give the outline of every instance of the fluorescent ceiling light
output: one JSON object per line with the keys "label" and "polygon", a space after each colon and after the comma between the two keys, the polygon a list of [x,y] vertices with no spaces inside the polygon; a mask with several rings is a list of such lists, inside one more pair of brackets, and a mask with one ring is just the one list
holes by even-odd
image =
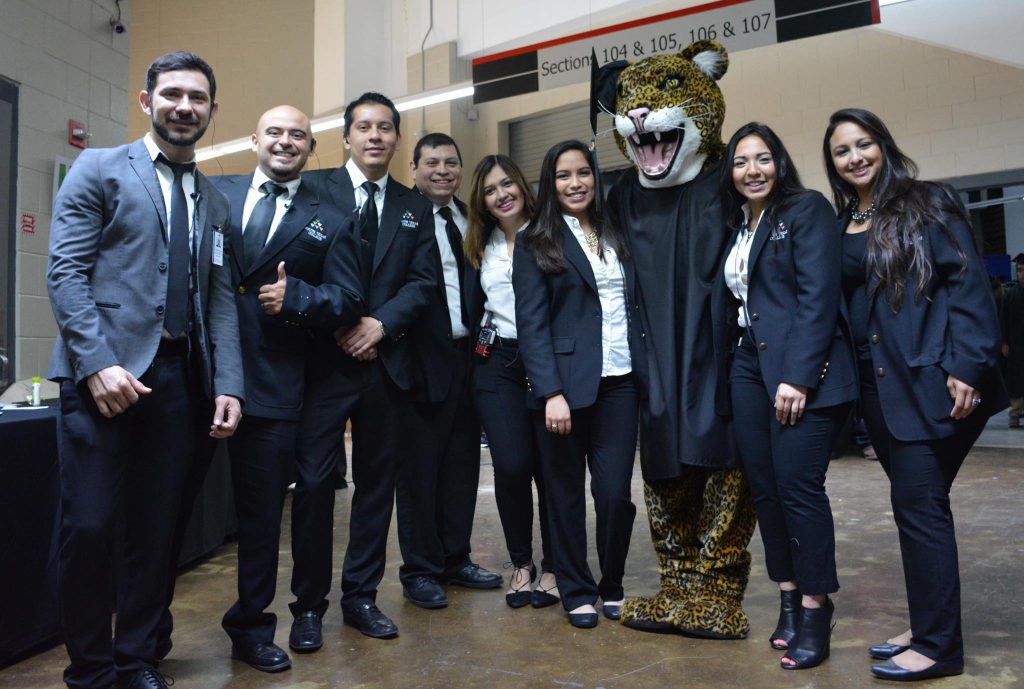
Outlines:
{"label": "fluorescent ceiling light", "polygon": [[[443,88],[411,95],[395,100],[395,105],[399,113],[474,95],[473,83],[466,81]],[[199,149],[196,153],[196,160],[200,162],[250,149],[251,143],[251,136],[241,138]],[[316,133],[343,128],[344,124],[344,114],[334,114],[310,121],[312,132]]]}
{"label": "fluorescent ceiling light", "polygon": [[897,4],[909,1],[910,0],[879,0],[879,6],[882,7],[889,5]]}

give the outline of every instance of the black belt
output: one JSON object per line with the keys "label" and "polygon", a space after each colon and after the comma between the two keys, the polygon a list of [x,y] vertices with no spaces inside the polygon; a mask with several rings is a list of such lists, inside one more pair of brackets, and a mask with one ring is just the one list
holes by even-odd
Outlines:
{"label": "black belt", "polygon": [[189,349],[188,339],[183,337],[178,339],[169,339],[161,338],[156,355],[162,358],[187,356]]}
{"label": "black belt", "polygon": [[494,344],[503,348],[514,349],[518,349],[519,347],[517,339],[504,338],[500,336],[497,336]]}
{"label": "black belt", "polygon": [[462,338],[454,339],[452,341],[452,345],[454,349],[461,351],[468,351],[469,347],[469,337],[463,337]]}

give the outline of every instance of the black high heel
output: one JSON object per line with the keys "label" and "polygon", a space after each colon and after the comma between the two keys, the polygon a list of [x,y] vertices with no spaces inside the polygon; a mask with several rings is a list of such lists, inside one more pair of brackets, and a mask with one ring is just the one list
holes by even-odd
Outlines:
{"label": "black high heel", "polygon": [[[514,609],[524,607],[530,604],[532,596],[531,586],[537,577],[537,572],[535,564],[531,561],[528,567],[530,574],[529,583],[523,588],[505,594],[505,599],[508,606]],[[515,572],[526,567],[519,565],[514,565],[512,580],[515,576]]]}
{"label": "black high heel", "polygon": [[782,590],[780,594],[780,609],[776,629],[769,638],[770,645],[777,650],[785,650],[789,648],[797,634],[799,626],[799,611],[801,607],[801,593],[797,590],[786,591]]}
{"label": "black high heel", "polygon": [[[834,613],[834,603],[829,598],[821,608],[810,608],[802,607],[798,630],[794,641],[780,663],[781,668],[788,670],[798,670],[816,667],[829,657],[831,632],[834,626],[832,620]],[[791,660],[793,664],[786,664],[785,659]]]}

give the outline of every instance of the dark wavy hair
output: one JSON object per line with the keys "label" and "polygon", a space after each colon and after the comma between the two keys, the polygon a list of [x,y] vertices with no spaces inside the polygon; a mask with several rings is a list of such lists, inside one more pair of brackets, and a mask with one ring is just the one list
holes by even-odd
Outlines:
{"label": "dark wavy hair", "polygon": [[[534,254],[538,267],[544,273],[562,273],[567,267],[562,247],[564,219],[555,184],[558,159],[564,154],[571,151],[579,151],[593,171],[595,167],[592,153],[585,144],[577,140],[568,140],[556,144],[549,149],[542,162],[537,199],[537,212],[530,225],[523,233],[523,242]],[[628,259],[628,254],[618,228],[614,227],[597,208],[596,200],[601,191],[597,186],[597,177],[595,176],[594,202],[588,208],[589,221],[599,241],[603,240],[622,259]]]}
{"label": "dark wavy hair", "polygon": [[473,173],[468,206],[468,221],[467,232],[464,244],[464,252],[467,258],[475,268],[479,268],[483,253],[494,227],[498,225],[498,221],[486,208],[485,200],[484,179],[496,168],[501,169],[519,188],[522,195],[524,206],[523,210],[527,219],[532,219],[536,213],[537,204],[533,191],[518,165],[508,156],[501,154],[493,154],[484,157],[477,165]]}
{"label": "dark wavy hair", "polygon": [[742,207],[746,200],[736,188],[732,174],[734,160],[738,143],[747,136],[756,136],[762,139],[770,152],[775,165],[775,177],[772,189],[766,201],[765,210],[766,217],[773,217],[776,213],[785,209],[807,191],[800,179],[799,174],[787,150],[778,135],[767,125],[759,122],[751,122],[739,128],[733,135],[728,143],[725,156],[725,163],[721,169],[719,188],[724,218],[731,227],[738,227],[743,221]]}
{"label": "dark wavy hair", "polygon": [[145,86],[147,93],[152,94],[159,76],[164,73],[178,71],[198,71],[208,79],[211,103],[215,101],[217,88],[216,81],[212,67],[204,60],[194,53],[186,51],[177,51],[162,55],[154,60],[147,68]]}
{"label": "dark wavy hair", "polygon": [[878,277],[878,289],[883,290],[891,309],[897,313],[904,296],[906,278],[913,273],[915,298],[921,299],[933,273],[933,266],[921,229],[928,224],[938,225],[957,250],[965,271],[967,262],[966,254],[948,226],[949,219],[957,217],[970,227],[970,221],[958,199],[945,186],[917,180],[918,166],[900,150],[887,127],[877,115],[864,109],[848,108],[836,111],[830,118],[823,142],[824,163],[837,210],[842,216],[859,199],[856,189],[841,177],[833,162],[830,141],[835,131],[841,124],[851,123],[863,128],[879,147],[882,158],[872,189],[875,210],[867,239],[867,263],[869,271]]}

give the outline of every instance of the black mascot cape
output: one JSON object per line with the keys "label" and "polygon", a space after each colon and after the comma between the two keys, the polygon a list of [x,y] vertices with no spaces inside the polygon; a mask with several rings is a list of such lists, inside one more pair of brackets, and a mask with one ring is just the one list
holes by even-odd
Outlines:
{"label": "black mascot cape", "polygon": [[756,523],[746,479],[738,468],[728,420],[728,405],[723,396],[725,381],[717,366],[712,334],[711,291],[728,238],[718,199],[718,182],[724,149],[720,133],[726,106],[717,82],[729,67],[726,50],[716,41],[700,41],[673,55],[656,55],[631,64],[621,61],[598,67],[592,60],[591,119],[594,126],[598,110],[613,115],[618,146],[635,166],[611,189],[607,208],[610,219],[623,230],[635,264],[646,351],[632,353],[642,377],[641,456],[647,511],[661,579],[660,591],[651,598],[628,598],[622,610],[622,622],[633,628],[726,639],[744,638],[750,629],[742,604],[752,559],[747,548]]}

